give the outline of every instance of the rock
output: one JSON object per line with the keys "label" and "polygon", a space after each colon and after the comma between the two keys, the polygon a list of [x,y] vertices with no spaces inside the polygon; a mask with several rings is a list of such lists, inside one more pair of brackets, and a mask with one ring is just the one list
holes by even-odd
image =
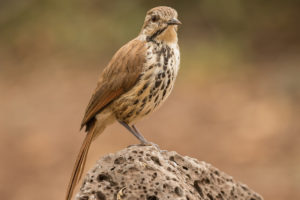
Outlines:
{"label": "rock", "polygon": [[251,190],[247,186],[236,181],[230,176],[222,172],[211,165],[186,156],[182,156],[173,151],[162,151],[154,146],[131,146],[114,154],[109,154],[100,159],[94,167],[86,175],[82,186],[76,197],[77,200],[176,200],[225,200],[229,199],[260,200],[264,199],[260,195]]}

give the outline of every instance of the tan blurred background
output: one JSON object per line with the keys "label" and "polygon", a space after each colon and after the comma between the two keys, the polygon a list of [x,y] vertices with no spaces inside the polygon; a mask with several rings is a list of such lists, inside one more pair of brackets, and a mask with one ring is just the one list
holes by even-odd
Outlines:
{"label": "tan blurred background", "polygon": [[[189,1],[149,1],[133,0],[129,1],[77,0],[12,0],[0,2],[0,159],[0,199],[23,200],[44,199],[42,200],[63,199],[73,165],[84,135],[79,129],[80,122],[98,76],[115,51],[125,43],[137,35],[143,22],[146,11],[154,6],[167,5],[176,9],[183,24],[178,31],[182,57],[180,73],[173,93],[161,109],[137,125],[146,138],[160,145],[162,149],[172,150],[210,163],[248,185],[267,199],[300,199],[300,55],[300,4],[298,0],[249,1],[229,0],[225,1],[213,0]],[[102,155],[120,150],[131,144],[138,142],[130,133],[117,123],[107,129],[91,147],[87,168],[88,170]]]}

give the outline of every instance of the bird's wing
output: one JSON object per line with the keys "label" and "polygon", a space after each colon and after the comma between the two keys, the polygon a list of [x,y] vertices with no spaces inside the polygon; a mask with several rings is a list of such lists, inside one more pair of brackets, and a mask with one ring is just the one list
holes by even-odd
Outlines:
{"label": "bird's wing", "polygon": [[146,58],[146,43],[137,39],[134,39],[126,44],[117,51],[109,63],[100,76],[97,86],[86,109],[84,117],[81,124],[81,128],[89,123],[102,109],[113,101],[121,95],[131,89],[135,85],[138,80],[143,68]]}

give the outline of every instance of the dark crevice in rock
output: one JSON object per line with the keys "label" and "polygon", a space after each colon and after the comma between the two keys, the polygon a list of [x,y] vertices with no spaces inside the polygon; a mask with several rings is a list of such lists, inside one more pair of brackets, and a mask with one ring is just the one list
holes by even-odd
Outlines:
{"label": "dark crevice in rock", "polygon": [[149,196],[148,195],[147,200],[159,200],[159,198],[155,196]]}
{"label": "dark crevice in rock", "polygon": [[199,182],[201,181],[197,180],[195,181],[194,182],[194,187],[201,197],[203,198],[204,196],[203,192],[200,186],[199,187]]}
{"label": "dark crevice in rock", "polygon": [[106,196],[100,191],[99,190],[96,194],[96,198],[99,200],[106,200]]}
{"label": "dark crevice in rock", "polygon": [[161,164],[159,158],[155,157],[156,156],[151,156],[151,160],[155,162],[153,163],[155,163],[160,166],[161,166]]}

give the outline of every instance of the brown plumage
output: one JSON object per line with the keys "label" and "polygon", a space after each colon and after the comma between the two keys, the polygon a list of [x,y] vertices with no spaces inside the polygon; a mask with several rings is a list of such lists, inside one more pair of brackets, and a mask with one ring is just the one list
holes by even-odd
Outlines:
{"label": "brown plumage", "polygon": [[[132,88],[135,84],[137,82],[138,78],[142,71],[143,65],[146,61],[144,56],[146,49],[145,42],[135,39],[128,43],[118,50],[102,73],[99,79],[97,86],[93,95],[88,105],[83,119],[81,124],[81,128],[91,122],[97,113],[101,111],[104,107],[108,105],[115,99]],[[88,132],[89,127],[88,125],[87,130]]]}
{"label": "brown plumage", "polygon": [[143,27],[138,37],[132,40],[119,49],[101,74],[96,88],[87,107],[81,124],[81,128],[86,127],[87,134],[84,140],[77,158],[71,177],[67,192],[66,200],[70,200],[75,186],[78,182],[83,172],[89,148],[91,143],[98,135],[102,133],[106,126],[116,121],[118,121],[140,140],[143,143],[150,144],[137,130],[133,123],[157,109],[165,100],[172,90],[179,67],[180,56],[177,41],[177,25],[181,23],[177,20],[177,13],[173,8],[162,6],[151,9],[147,13]]}

